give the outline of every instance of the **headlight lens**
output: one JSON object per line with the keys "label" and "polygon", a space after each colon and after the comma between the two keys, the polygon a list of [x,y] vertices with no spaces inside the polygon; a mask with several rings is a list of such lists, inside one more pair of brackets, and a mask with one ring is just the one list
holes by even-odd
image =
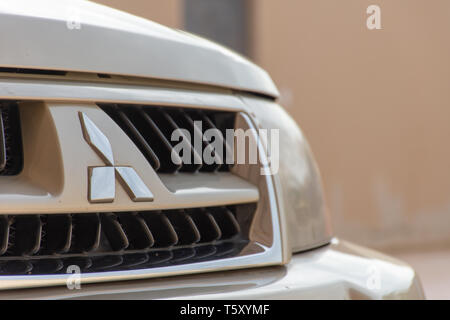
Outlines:
{"label": "headlight lens", "polygon": [[[320,175],[319,171],[307,141],[295,121],[275,102],[250,96],[241,97],[248,107],[250,114],[255,121],[255,125],[262,129],[279,129],[279,148],[271,148],[269,138],[267,142],[267,150],[277,150],[279,154],[278,163],[279,167],[276,173],[276,169],[273,176],[282,223],[283,236],[292,252],[297,252],[310,249],[328,243],[331,238],[331,229],[324,198]],[[273,159],[274,155],[268,154],[269,159]]]}

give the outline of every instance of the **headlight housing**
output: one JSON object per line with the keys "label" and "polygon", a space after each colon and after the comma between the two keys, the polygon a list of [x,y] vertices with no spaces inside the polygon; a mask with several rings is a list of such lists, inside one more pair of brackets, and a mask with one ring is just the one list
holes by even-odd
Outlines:
{"label": "headlight housing", "polygon": [[[241,97],[247,106],[249,113],[255,121],[255,126],[260,129],[279,129],[279,147],[271,146],[271,138],[265,142],[269,160],[272,166],[274,184],[276,188],[277,199],[279,208],[284,250],[292,253],[306,250],[323,245],[329,242],[331,238],[331,228],[326,205],[319,171],[307,141],[299,127],[283,108],[272,101],[248,95]],[[270,154],[270,149],[279,152],[278,163],[274,160],[277,154]]]}

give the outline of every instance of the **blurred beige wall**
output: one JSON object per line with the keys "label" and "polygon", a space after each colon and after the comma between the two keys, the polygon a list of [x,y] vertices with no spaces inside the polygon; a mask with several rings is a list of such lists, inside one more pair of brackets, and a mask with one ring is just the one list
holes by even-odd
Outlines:
{"label": "blurred beige wall", "polygon": [[167,26],[174,28],[182,28],[182,0],[105,0],[94,0],[94,2],[109,6],[139,16],[143,17]]}
{"label": "blurred beige wall", "polygon": [[[429,245],[450,243],[450,0],[427,1],[423,0],[342,0],[283,0],[279,1],[257,0],[253,4],[252,31],[254,60],[268,70],[281,90],[283,104],[299,123],[309,139],[322,172],[336,233],[350,239],[380,247]],[[368,30],[366,26],[366,8],[372,4],[380,5],[382,30]]]}
{"label": "blurred beige wall", "polygon": [[[411,247],[450,244],[450,148],[447,143],[450,135],[450,1],[446,0],[341,0],[252,0],[249,20],[252,58],[270,72],[282,93],[281,102],[294,117],[307,135],[321,169],[336,235],[376,247]],[[128,1],[102,0],[97,1],[153,20],[172,27],[183,28],[182,0],[159,1],[137,0]],[[372,4],[380,5],[382,30],[369,31],[366,27],[366,8]]]}

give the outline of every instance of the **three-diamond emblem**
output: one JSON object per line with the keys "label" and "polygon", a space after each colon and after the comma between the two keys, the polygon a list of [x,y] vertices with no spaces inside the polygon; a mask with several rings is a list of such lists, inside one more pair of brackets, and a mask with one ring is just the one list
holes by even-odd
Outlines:
{"label": "three-diamond emblem", "polygon": [[115,198],[115,185],[116,177],[131,199],[136,202],[149,201],[153,201],[154,198],[152,193],[132,166],[116,165],[114,159],[113,151],[109,140],[106,136],[85,113],[79,111],[79,116],[84,138],[91,147],[104,162],[106,166],[93,166],[88,168],[88,179],[89,183],[88,200],[92,203],[104,203],[113,202]]}

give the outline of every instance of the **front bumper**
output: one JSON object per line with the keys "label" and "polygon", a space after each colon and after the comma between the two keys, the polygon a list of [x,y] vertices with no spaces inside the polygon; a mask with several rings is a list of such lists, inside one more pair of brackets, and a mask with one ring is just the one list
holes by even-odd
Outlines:
{"label": "front bumper", "polygon": [[289,265],[283,266],[210,273],[145,280],[82,285],[79,290],[70,290],[65,287],[54,287],[33,289],[7,290],[0,293],[0,299],[196,299],[363,299],[423,299],[424,295],[419,279],[412,268],[400,261],[374,251],[347,242],[334,239],[329,245],[310,251],[293,255]]}

